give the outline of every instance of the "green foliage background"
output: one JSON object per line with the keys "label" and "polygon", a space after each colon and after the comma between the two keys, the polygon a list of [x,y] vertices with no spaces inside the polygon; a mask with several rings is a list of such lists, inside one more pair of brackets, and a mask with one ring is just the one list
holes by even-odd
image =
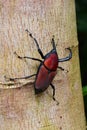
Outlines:
{"label": "green foliage background", "polygon": [[86,117],[87,119],[87,0],[78,0],[74,1],[76,2],[76,11],[77,25],[78,38],[79,44],[79,52],[80,60],[81,74],[82,79],[83,91],[84,101],[85,107]]}

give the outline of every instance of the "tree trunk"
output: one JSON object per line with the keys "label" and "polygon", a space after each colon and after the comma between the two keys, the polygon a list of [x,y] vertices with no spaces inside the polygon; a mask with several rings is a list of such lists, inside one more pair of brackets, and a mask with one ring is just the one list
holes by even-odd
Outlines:
{"label": "tree trunk", "polygon": [[[0,92],[0,130],[85,130],[85,121],[83,101],[81,84],[79,64],[78,49],[78,45],[76,27],[75,6],[74,0],[35,0],[21,0],[17,1],[11,0],[6,1],[1,1],[0,16],[0,26],[1,30],[0,39],[0,88],[4,88]],[[69,52],[64,48],[71,47],[73,55],[71,60],[58,65],[69,71],[67,72],[65,71],[63,72],[59,70],[53,82],[55,86],[56,90],[55,98],[59,102],[59,106],[52,98],[52,90],[50,86],[45,92],[37,96],[36,96],[34,92],[34,84],[35,76],[30,79],[22,80],[10,81],[4,78],[4,76],[11,77],[19,77],[31,75],[36,73],[39,65],[38,61],[28,60],[29,59],[24,60],[18,59],[14,54],[15,50],[20,56],[28,56],[33,57],[40,58],[35,44],[25,31],[27,28],[37,40],[41,49],[42,49],[44,55],[49,52],[52,48],[51,43],[52,36],[54,35],[55,40],[58,54],[59,58],[66,57]],[[8,89],[10,88],[16,88],[18,89]]]}

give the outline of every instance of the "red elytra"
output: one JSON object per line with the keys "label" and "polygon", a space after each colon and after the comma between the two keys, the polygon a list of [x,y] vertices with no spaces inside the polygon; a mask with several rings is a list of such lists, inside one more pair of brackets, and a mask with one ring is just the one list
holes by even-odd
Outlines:
{"label": "red elytra", "polygon": [[38,68],[37,73],[29,76],[18,78],[9,78],[9,80],[14,81],[17,79],[25,79],[30,78],[34,76],[36,76],[34,86],[35,90],[35,94],[38,94],[46,90],[49,86],[50,85],[52,87],[53,91],[53,100],[55,100],[55,88],[53,84],[52,85],[52,81],[57,73],[57,68],[62,69],[60,70],[65,70],[57,64],[60,62],[64,62],[70,60],[72,57],[72,52],[70,48],[65,48],[68,49],[70,51],[69,55],[67,57],[60,59],[59,59],[57,54],[56,47],[54,39],[54,37],[53,37],[51,42],[53,47],[53,49],[48,53],[44,56],[42,51],[41,50],[37,41],[28,30],[26,30],[31,38],[33,39],[36,45],[38,52],[43,60],[42,60],[35,58],[25,56],[23,57],[19,56],[15,51],[16,56],[20,59],[25,59],[23,58],[35,60],[40,62],[40,64]]}

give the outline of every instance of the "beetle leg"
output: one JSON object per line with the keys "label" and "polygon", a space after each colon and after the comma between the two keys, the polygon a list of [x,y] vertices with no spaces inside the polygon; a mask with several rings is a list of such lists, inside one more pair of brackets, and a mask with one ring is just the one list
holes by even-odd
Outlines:
{"label": "beetle leg", "polygon": [[26,79],[30,78],[34,76],[36,76],[36,74],[34,74],[32,75],[23,77],[17,78],[11,78],[4,76],[5,79],[11,81],[19,80],[22,79]]}
{"label": "beetle leg", "polygon": [[67,71],[69,70],[66,70],[63,68],[59,66],[57,67],[62,70],[63,71],[69,72]]}
{"label": "beetle leg", "polygon": [[13,53],[20,59],[26,59],[24,58],[35,60],[41,62],[42,62],[42,60],[35,58],[25,56],[23,57],[19,56],[16,52]]}
{"label": "beetle leg", "polygon": [[72,52],[70,48],[65,48],[70,51],[69,56],[66,57],[61,59],[58,59],[58,62],[64,62],[70,60],[72,57]]}
{"label": "beetle leg", "polygon": [[55,88],[53,84],[52,83],[50,84],[53,90],[53,99],[55,102],[55,96],[54,98],[55,94]]}
{"label": "beetle leg", "polygon": [[29,35],[35,42],[39,53],[43,60],[45,57],[46,56],[44,56],[42,51],[41,50],[37,41],[36,38],[34,38],[30,32],[26,29],[25,32],[26,30],[29,34]]}
{"label": "beetle leg", "polygon": [[59,66],[57,67],[62,70],[63,72],[64,70],[65,69]]}
{"label": "beetle leg", "polygon": [[54,35],[51,42],[54,50],[56,50],[56,44],[55,46]]}
{"label": "beetle leg", "polygon": [[57,102],[57,105],[59,105],[59,102],[55,99],[54,95],[55,97],[55,87],[51,82],[50,84],[53,90],[53,100]]}

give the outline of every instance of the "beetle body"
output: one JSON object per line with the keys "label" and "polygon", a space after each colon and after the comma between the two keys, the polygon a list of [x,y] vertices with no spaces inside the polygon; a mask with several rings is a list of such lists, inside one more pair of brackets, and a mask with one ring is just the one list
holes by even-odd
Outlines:
{"label": "beetle body", "polygon": [[40,63],[40,65],[38,69],[35,82],[34,86],[35,90],[35,94],[41,93],[42,92],[46,90],[47,89],[54,78],[57,72],[58,64],[58,58],[56,50],[53,49],[53,50],[48,53],[45,57],[44,61]]}
{"label": "beetle body", "polygon": [[53,49],[48,53],[44,56],[42,51],[41,50],[37,41],[28,30],[26,30],[31,38],[33,39],[36,45],[38,52],[43,60],[42,60],[35,58],[25,56],[23,57],[19,56],[15,51],[16,56],[20,59],[25,59],[23,58],[35,60],[40,62],[40,65],[39,65],[37,73],[29,76],[18,78],[9,78],[9,80],[13,81],[17,79],[25,79],[30,78],[34,76],[36,76],[34,86],[35,90],[35,94],[38,94],[46,90],[49,86],[50,85],[52,87],[53,91],[53,98],[55,101],[54,95],[55,97],[55,88],[53,84],[52,83],[53,80],[57,73],[57,68],[62,69],[60,70],[64,70],[63,68],[59,66],[59,62],[64,62],[70,60],[72,57],[72,52],[70,48],[65,48],[68,49],[70,51],[69,55],[67,57],[59,59],[57,54],[56,47],[54,39],[54,37],[53,37],[51,42],[53,47]]}

